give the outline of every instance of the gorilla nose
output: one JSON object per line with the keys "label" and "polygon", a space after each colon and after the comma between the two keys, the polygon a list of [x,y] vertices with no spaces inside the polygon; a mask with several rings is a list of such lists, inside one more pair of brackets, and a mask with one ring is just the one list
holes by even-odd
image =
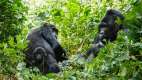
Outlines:
{"label": "gorilla nose", "polygon": [[49,72],[53,72],[56,73],[60,72],[60,68],[56,65],[53,65],[49,66]]}

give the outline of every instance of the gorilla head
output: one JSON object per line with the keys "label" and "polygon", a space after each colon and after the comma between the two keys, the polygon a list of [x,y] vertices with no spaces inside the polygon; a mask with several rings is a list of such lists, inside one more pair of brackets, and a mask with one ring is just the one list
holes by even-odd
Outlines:
{"label": "gorilla head", "polygon": [[33,67],[35,66],[39,68],[39,70],[43,73],[54,72],[56,73],[60,71],[60,70],[57,64],[60,60],[61,61],[68,59],[66,57],[66,53],[64,49],[61,46],[57,40],[57,37],[58,31],[55,27],[54,25],[49,24],[45,23],[44,25],[40,27],[35,29],[30,33],[28,35],[27,40],[29,40],[28,46],[26,52],[26,57],[25,62],[27,63],[27,67]]}

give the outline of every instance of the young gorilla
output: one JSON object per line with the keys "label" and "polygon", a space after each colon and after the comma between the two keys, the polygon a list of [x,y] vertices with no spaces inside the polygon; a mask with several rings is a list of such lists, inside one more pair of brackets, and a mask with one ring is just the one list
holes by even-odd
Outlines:
{"label": "young gorilla", "polygon": [[122,29],[123,29],[123,25],[122,24],[118,24],[116,21],[118,18],[118,16],[120,20],[123,21],[124,20],[124,16],[118,11],[114,10],[108,10],[105,16],[102,20],[100,24],[99,25],[99,37],[102,39],[106,39],[106,41],[111,41],[111,42],[115,40],[116,40],[118,31]]}
{"label": "young gorilla", "polygon": [[39,68],[40,71],[44,74],[48,73],[49,72],[54,72],[56,73],[60,71],[60,70],[57,64],[59,62],[67,59],[66,57],[66,53],[64,49],[61,46],[57,40],[57,37],[58,31],[55,27],[54,25],[49,24],[45,23],[44,25],[36,29],[35,29],[28,35],[27,40],[29,40],[28,46],[26,52],[26,60],[25,58],[26,66],[29,67],[35,67],[35,66]]}
{"label": "young gorilla", "polygon": [[106,45],[106,42],[110,41],[111,42],[115,40],[116,40],[118,31],[122,29],[124,29],[122,24],[118,24],[116,21],[118,18],[119,16],[120,21],[123,21],[124,20],[124,16],[118,11],[114,10],[110,9],[112,10],[108,10],[106,13],[105,17],[104,17],[99,25],[99,29],[98,29],[99,31],[97,36],[93,43],[93,45],[86,53],[85,57],[91,56],[92,58],[97,56],[98,51],[99,53],[100,48],[104,47],[105,43]]}

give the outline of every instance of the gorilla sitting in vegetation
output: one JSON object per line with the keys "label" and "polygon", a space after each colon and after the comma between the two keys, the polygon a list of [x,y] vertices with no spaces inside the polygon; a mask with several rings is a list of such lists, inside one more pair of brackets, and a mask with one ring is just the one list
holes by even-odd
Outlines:
{"label": "gorilla sitting in vegetation", "polygon": [[44,25],[40,27],[35,29],[28,35],[27,40],[29,41],[28,46],[26,52],[26,60],[25,58],[26,66],[29,67],[38,67],[41,73],[42,72],[44,74],[51,72],[55,72],[56,73],[60,71],[59,67],[58,67],[57,63],[67,59],[65,50],[63,49],[57,40],[57,37],[58,31],[55,27],[54,25],[49,24],[45,23]]}
{"label": "gorilla sitting in vegetation", "polygon": [[118,31],[122,29],[124,29],[123,24],[121,23],[116,22],[119,20],[119,21],[123,21],[124,19],[124,17],[119,11],[110,9],[110,10],[107,11],[106,14],[100,23],[98,28],[99,28],[98,34],[96,38],[93,43],[93,46],[86,52],[85,57],[87,58],[89,56],[96,57],[98,52],[99,52],[100,48],[104,47],[106,43],[106,42],[110,41],[111,42],[115,40],[116,40]]}

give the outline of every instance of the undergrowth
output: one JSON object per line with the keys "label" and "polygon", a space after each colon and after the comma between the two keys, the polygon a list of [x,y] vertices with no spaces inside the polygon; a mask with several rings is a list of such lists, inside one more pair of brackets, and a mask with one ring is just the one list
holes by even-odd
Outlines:
{"label": "undergrowth", "polygon": [[[127,79],[134,80],[142,80],[142,22],[142,0],[90,0],[92,1],[84,0],[80,0],[82,1],[76,0],[45,0],[41,1],[40,5],[37,6],[36,3],[37,0],[26,1],[24,6],[28,6],[28,13],[24,15],[21,19],[25,20],[25,16],[28,19],[24,22],[18,21],[18,25],[24,26],[22,29],[23,31],[16,38],[18,43],[15,43],[13,37],[8,38],[7,42],[0,42],[0,69],[1,67],[0,73],[8,75],[11,74],[19,79],[30,80],[49,80],[47,79],[54,80],[129,80]],[[59,74],[51,73],[45,75],[41,74],[38,69],[29,69],[25,68],[25,64],[23,61],[24,56],[23,51],[26,46],[26,41],[25,39],[27,34],[32,28],[39,27],[42,22],[46,22],[50,23],[55,24],[58,29],[59,29],[59,33],[58,37],[60,42],[66,50],[69,58],[69,60],[59,64],[62,70]],[[121,31],[119,32],[117,40],[112,43],[108,43],[104,48],[103,47],[96,58],[89,62],[88,62],[81,58],[77,59],[80,54],[84,54],[91,45],[91,43],[94,39],[97,33],[98,25],[100,21],[104,16],[107,9],[116,9],[122,12],[125,17],[124,25],[128,31]],[[2,20],[5,20],[9,23],[0,24],[0,27],[7,25],[12,25],[8,22],[15,23],[2,17]],[[20,7],[19,9],[15,6],[17,8],[12,8],[12,10],[19,10],[20,9],[19,13],[22,13],[25,9],[25,7]],[[15,1],[15,4],[8,3],[12,5],[20,3]],[[3,13],[6,17],[9,12],[8,11],[7,14]],[[14,14],[19,17],[19,14]],[[17,21],[17,19],[13,19]],[[13,1],[15,0],[10,0]],[[8,15],[11,16],[13,15]]]}

